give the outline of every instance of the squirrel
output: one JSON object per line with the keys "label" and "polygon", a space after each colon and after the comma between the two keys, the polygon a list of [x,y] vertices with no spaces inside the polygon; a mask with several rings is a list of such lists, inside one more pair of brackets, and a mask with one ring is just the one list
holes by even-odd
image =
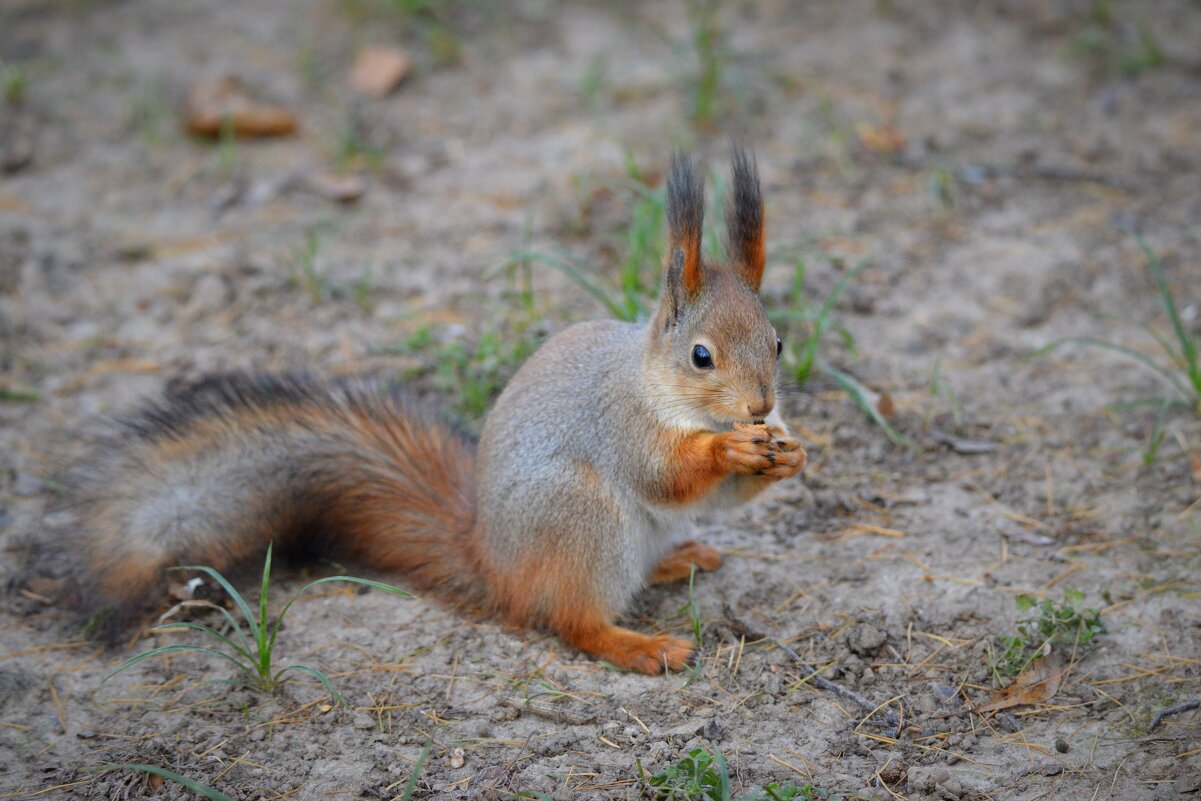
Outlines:
{"label": "squirrel", "polygon": [[646,324],[603,320],[574,324],[546,341],[516,372],[488,416],[477,444],[425,410],[394,384],[363,378],[325,381],[308,376],[223,375],[169,395],[118,421],[77,484],[76,551],[93,595],[120,608],[144,604],[171,565],[205,564],[221,570],[244,565],[273,542],[277,550],[326,553],[406,577],[408,585],[468,612],[489,615],[516,626],[550,629],[569,645],[621,668],[652,674],[686,667],[694,650],[686,638],[638,633],[614,623],[644,584],[679,581],[722,564],[719,549],[685,538],[695,516],[746,502],[771,484],[803,471],[807,454],[776,411],[777,362],[783,347],[757,296],[765,265],[764,213],[756,162],[735,146],[727,226],[727,264],[702,257],[703,180],[686,157],[673,155],[665,196],[670,240],[658,310]]}

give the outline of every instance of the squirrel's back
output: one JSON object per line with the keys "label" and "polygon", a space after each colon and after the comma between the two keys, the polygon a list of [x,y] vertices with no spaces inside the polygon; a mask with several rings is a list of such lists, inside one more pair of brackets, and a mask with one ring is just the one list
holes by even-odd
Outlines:
{"label": "squirrel's back", "polygon": [[130,608],[144,603],[169,566],[200,563],[223,570],[243,564],[273,541],[278,549],[332,554],[408,575],[410,586],[451,596],[462,605],[478,605],[471,541],[475,500],[474,444],[421,410],[394,387],[372,380],[324,382],[310,377],[228,375],[211,378],[121,420],[97,444],[95,455],[72,471],[73,492],[84,584],[105,600]]}

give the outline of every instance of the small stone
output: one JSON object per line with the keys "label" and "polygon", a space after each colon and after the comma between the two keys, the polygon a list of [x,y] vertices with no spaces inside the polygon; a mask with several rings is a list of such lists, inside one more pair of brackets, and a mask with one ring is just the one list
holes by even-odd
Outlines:
{"label": "small stone", "polygon": [[870,624],[862,624],[853,628],[848,636],[848,647],[855,653],[861,656],[866,656],[873,653],[887,642],[887,634],[880,628]]}

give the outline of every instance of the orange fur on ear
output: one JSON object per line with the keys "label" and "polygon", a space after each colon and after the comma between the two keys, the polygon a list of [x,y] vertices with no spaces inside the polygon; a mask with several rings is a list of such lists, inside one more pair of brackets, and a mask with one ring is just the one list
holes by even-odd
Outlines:
{"label": "orange fur on ear", "polygon": [[678,284],[690,296],[694,295],[701,289],[704,279],[704,268],[701,260],[704,205],[703,179],[694,169],[690,159],[677,154],[672,156],[671,171],[667,186],[666,208],[670,232],[670,250],[668,260],[668,281],[669,289]]}
{"label": "orange fur on ear", "polygon": [[757,167],[755,160],[735,144],[732,148],[732,173],[731,195],[726,212],[728,247],[731,262],[749,286],[758,291],[765,270],[765,237],[763,204]]}

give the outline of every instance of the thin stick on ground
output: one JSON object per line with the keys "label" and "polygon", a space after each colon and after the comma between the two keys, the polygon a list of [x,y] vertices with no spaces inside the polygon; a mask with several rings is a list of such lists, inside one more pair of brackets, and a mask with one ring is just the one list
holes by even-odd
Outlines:
{"label": "thin stick on ground", "polygon": [[1189,701],[1180,703],[1167,708],[1157,714],[1151,722],[1148,728],[1148,732],[1154,731],[1166,717],[1179,714],[1188,711],[1201,708],[1201,698]]}

